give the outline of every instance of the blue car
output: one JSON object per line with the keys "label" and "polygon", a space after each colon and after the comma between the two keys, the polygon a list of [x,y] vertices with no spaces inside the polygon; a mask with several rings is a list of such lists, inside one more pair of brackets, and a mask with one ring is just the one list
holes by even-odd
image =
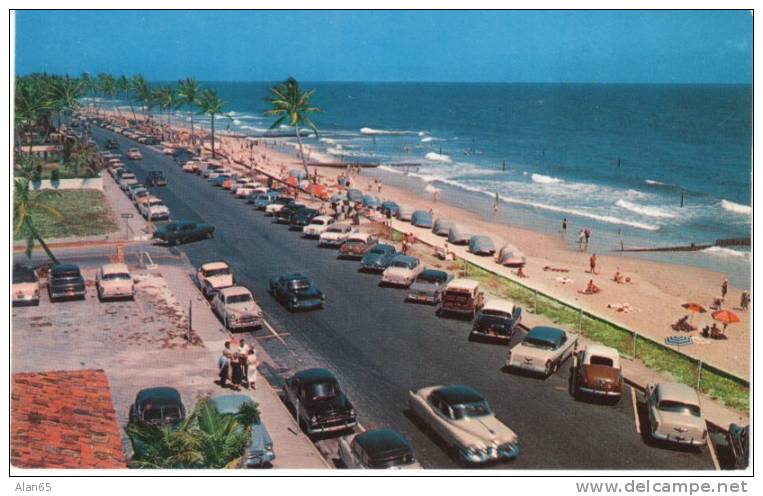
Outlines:
{"label": "blue car", "polygon": [[263,210],[271,203],[281,195],[277,192],[273,191],[270,191],[266,193],[258,193],[252,197],[251,195],[248,200],[249,203],[253,203],[255,208],[259,210]]}
{"label": "blue car", "polygon": [[383,272],[388,267],[392,260],[398,253],[394,246],[386,244],[377,244],[361,259],[360,266],[360,270],[367,272]]}
{"label": "blue car", "polygon": [[381,203],[380,210],[384,215],[388,214],[392,217],[397,217],[399,210],[399,205],[392,201],[386,201]]}
{"label": "blue car", "polygon": [[229,179],[235,176],[233,176],[228,174],[220,174],[212,180],[212,182],[213,186],[217,187],[221,187],[224,182],[228,179]]}
{"label": "blue car", "polygon": [[[256,422],[250,425],[250,438],[247,444],[245,462],[247,468],[261,467],[272,462],[276,457],[274,452],[272,439],[267,429],[258,418]],[[241,407],[246,404],[252,404],[253,402],[250,396],[239,394],[217,396],[210,399],[210,400],[216,411],[222,415],[235,415],[239,412]]]}

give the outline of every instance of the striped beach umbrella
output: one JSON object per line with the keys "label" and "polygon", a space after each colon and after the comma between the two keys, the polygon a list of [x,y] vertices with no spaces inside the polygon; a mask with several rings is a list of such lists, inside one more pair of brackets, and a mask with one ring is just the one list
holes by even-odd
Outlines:
{"label": "striped beach umbrella", "polygon": [[665,339],[665,344],[678,347],[693,344],[692,336],[674,335],[676,336],[670,336]]}

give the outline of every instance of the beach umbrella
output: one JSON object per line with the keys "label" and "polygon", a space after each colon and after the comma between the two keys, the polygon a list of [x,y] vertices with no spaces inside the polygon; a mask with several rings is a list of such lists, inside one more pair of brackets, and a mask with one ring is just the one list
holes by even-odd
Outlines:
{"label": "beach umbrella", "polygon": [[712,313],[711,315],[713,319],[724,324],[723,330],[725,334],[726,327],[730,324],[741,322],[740,321],[739,317],[734,313],[728,310],[720,310]]}
{"label": "beach umbrella", "polygon": [[677,335],[675,336],[670,336],[665,339],[665,343],[668,345],[676,346],[678,347],[693,344],[692,336],[681,336]]}
{"label": "beach umbrella", "polygon": [[[697,303],[691,302],[687,302],[682,305],[682,307],[686,309],[693,314],[696,313],[705,313],[706,309],[701,305]],[[691,316],[690,319],[691,321]]]}

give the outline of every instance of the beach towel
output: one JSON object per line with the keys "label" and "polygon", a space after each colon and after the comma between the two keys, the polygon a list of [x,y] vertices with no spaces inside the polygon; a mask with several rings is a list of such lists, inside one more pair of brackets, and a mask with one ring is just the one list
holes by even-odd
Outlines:
{"label": "beach towel", "polygon": [[561,283],[564,284],[568,284],[574,282],[573,279],[572,279],[568,277],[560,276],[556,278],[556,281]]}

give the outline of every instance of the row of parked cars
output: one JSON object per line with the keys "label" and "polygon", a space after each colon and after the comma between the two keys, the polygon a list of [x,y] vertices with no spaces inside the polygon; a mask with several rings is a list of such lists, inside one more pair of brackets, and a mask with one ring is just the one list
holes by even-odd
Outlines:
{"label": "row of parked cars", "polygon": [[159,197],[152,194],[149,188],[167,186],[167,181],[162,171],[158,170],[149,171],[144,183],[139,182],[135,173],[126,166],[119,155],[110,150],[101,152],[101,156],[108,170],[120,188],[134,204],[140,215],[150,222],[170,220],[170,210]]}

